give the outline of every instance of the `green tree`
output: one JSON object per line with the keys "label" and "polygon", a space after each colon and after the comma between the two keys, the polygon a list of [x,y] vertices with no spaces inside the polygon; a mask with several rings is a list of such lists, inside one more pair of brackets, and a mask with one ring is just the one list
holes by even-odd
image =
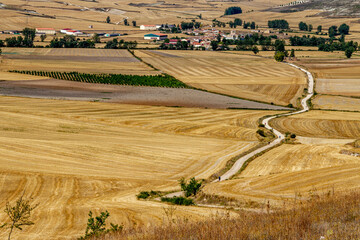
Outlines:
{"label": "green tree", "polygon": [[283,62],[285,58],[285,53],[283,52],[276,52],[274,58],[275,60],[279,62]]}
{"label": "green tree", "polygon": [[10,221],[2,225],[1,227],[8,227],[10,230],[8,237],[8,240],[12,239],[11,238],[11,235],[14,229],[15,228],[21,230],[22,230],[23,226],[27,226],[35,224],[30,219],[32,211],[39,205],[36,205],[32,206],[29,200],[27,200],[23,198],[24,194],[24,192],[21,197],[16,201],[15,205],[11,205],[8,201],[6,204],[5,210],[4,210],[10,220]]}
{"label": "green tree", "polygon": [[229,15],[240,14],[242,13],[242,9],[239,7],[230,7],[226,9],[224,15]]}
{"label": "green tree", "polygon": [[345,23],[341,25],[338,30],[339,31],[339,35],[340,34],[348,35],[349,33],[350,27],[346,24]]}
{"label": "green tree", "polygon": [[22,33],[24,37],[24,38],[22,42],[23,42],[23,46],[26,47],[33,47],[33,42],[35,37],[35,33],[36,33],[35,29],[28,28],[24,28],[26,29],[23,29]]}
{"label": "green tree", "polygon": [[137,26],[137,22],[136,21],[132,21],[133,27],[136,27]]}
{"label": "green tree", "polygon": [[345,50],[345,54],[347,58],[351,58],[353,54],[355,51],[356,50],[352,47],[350,47]]}
{"label": "green tree", "polygon": [[308,31],[308,25],[305,23],[301,21],[299,24],[299,30],[304,31]]}
{"label": "green tree", "polygon": [[128,20],[126,19],[124,19],[124,25],[126,26],[130,25],[128,23]]}
{"label": "green tree", "polygon": [[320,24],[317,28],[318,33],[319,32],[322,32],[322,26]]}
{"label": "green tree", "polygon": [[336,36],[338,32],[337,27],[338,26],[331,26],[328,31],[329,33],[329,37],[331,38]]}
{"label": "green tree", "polygon": [[295,51],[296,50],[292,49],[290,55],[291,58],[294,58],[295,56]]}
{"label": "green tree", "polygon": [[255,55],[260,52],[259,51],[259,50],[257,46],[254,46],[252,49],[252,50]]}
{"label": "green tree", "polygon": [[111,21],[110,16],[107,16],[106,21],[106,23],[111,23]]}
{"label": "green tree", "polygon": [[89,216],[85,233],[85,236],[78,239],[84,240],[82,239],[88,239],[92,237],[97,237],[103,234],[110,232],[118,232],[122,230],[123,226],[121,224],[120,226],[116,224],[110,223],[110,229],[106,229],[106,220],[110,215],[108,211],[102,212],[101,212],[99,216],[93,217],[93,213],[90,211],[88,215]]}
{"label": "green tree", "polygon": [[181,178],[179,181],[181,188],[185,193],[185,196],[188,197],[193,195],[195,196],[198,192],[200,189],[200,188],[202,185],[201,181],[196,180],[194,177],[190,179],[189,183],[186,182],[184,178]]}
{"label": "green tree", "polygon": [[280,40],[276,40],[275,43],[275,51],[278,52],[278,51],[283,52],[285,51],[285,45],[284,41]]}
{"label": "green tree", "polygon": [[211,46],[213,51],[216,51],[219,45],[217,41],[211,41]]}
{"label": "green tree", "polygon": [[313,29],[313,25],[309,24],[308,29],[308,30],[310,33]]}
{"label": "green tree", "polygon": [[96,32],[92,37],[92,41],[95,43],[100,43],[101,41],[99,36]]}
{"label": "green tree", "polygon": [[41,42],[45,42],[44,41],[47,37],[47,35],[45,34],[43,34],[40,36]]}

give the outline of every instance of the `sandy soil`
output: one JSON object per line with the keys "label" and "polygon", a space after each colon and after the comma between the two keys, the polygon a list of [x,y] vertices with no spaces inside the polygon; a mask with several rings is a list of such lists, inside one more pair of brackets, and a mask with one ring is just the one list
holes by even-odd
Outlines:
{"label": "sandy soil", "polygon": [[258,109],[281,110],[287,110],[287,108],[250,101],[233,98],[201,91],[189,89],[178,89],[166,88],[144,87],[123,86],[94,84],[51,79],[46,80],[20,81],[6,81],[0,82],[0,95],[41,98],[79,100],[124,103],[152,105],[175,106],[191,107],[210,108],[243,108]]}

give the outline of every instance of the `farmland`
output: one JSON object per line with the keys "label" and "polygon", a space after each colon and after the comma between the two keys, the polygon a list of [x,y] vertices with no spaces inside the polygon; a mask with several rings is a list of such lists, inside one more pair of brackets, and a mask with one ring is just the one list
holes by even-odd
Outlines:
{"label": "farmland", "polygon": [[3,52],[2,64],[0,66],[1,71],[17,70],[40,71],[54,71],[54,70],[66,72],[76,71],[84,73],[108,73],[142,75],[157,75],[159,73],[146,65],[140,62],[135,58],[126,50],[91,49],[32,49],[6,48]]}
{"label": "farmland", "polygon": [[271,123],[274,128],[279,129],[283,132],[291,132],[301,136],[310,137],[322,138],[345,139],[354,139],[358,138],[360,129],[360,113],[348,113],[333,111],[313,111],[302,114],[292,116],[285,118],[273,119]]}
{"label": "farmland", "polygon": [[301,64],[303,65],[313,72],[316,78],[316,91],[318,94],[313,100],[314,108],[317,109],[340,110],[355,111],[360,111],[359,104],[358,104],[360,95],[359,94],[360,91],[359,86],[360,81],[359,77],[360,69],[360,62],[357,53],[353,59],[338,59],[335,57],[330,55],[325,58],[315,57],[305,59],[301,59]]}
{"label": "farmland", "polygon": [[[7,97],[0,97],[1,133],[1,175],[2,182],[0,208],[3,208],[6,200],[12,201],[17,198],[19,193],[25,190],[26,195],[41,203],[34,216],[36,224],[25,229],[20,237],[62,239],[79,235],[84,231],[88,210],[98,211],[107,209],[112,215],[111,221],[126,224],[144,224],[161,221],[164,217],[161,203],[136,201],[135,195],[142,190],[171,190],[177,187],[177,180],[182,176],[187,177],[196,176],[204,179],[224,166],[226,160],[241,149],[245,151],[257,143],[256,137],[257,119],[264,115],[276,113],[268,111],[219,110],[157,107],[81,102],[76,102]],[[179,208],[178,214],[196,219],[200,219],[215,212],[209,209],[187,208]],[[2,221],[5,214],[1,214]]]}
{"label": "farmland", "polygon": [[299,71],[289,66],[283,64],[277,63],[272,60],[246,55],[241,55],[228,53],[202,52],[166,51],[135,51],[137,55],[147,62],[193,87],[205,89],[209,91],[233,96],[282,105],[286,105],[290,104],[297,105],[297,99],[302,95],[306,82],[305,76]]}
{"label": "farmland", "polygon": [[329,191],[340,191],[344,190],[355,189],[359,187],[359,173],[360,165],[357,157],[340,154],[340,150],[350,147],[338,144],[337,145],[335,140],[333,144],[308,144],[284,145],[272,150],[250,163],[248,167],[235,179],[217,184],[212,184],[207,186],[204,191],[210,194],[216,194],[228,197],[232,197],[244,201],[252,200],[263,204],[265,200],[270,200],[271,204],[279,206],[288,203],[288,201],[296,199],[308,198],[311,194],[322,194]]}

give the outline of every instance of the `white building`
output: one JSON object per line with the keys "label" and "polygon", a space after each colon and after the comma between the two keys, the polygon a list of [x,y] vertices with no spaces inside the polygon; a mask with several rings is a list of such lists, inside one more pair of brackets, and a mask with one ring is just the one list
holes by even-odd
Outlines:
{"label": "white building", "polygon": [[54,28],[36,28],[36,33],[39,34],[54,35],[56,34],[56,32]]}
{"label": "white building", "polygon": [[160,26],[162,25],[141,25],[140,28],[140,30],[156,30],[162,27]]}
{"label": "white building", "polygon": [[144,39],[147,40],[163,40],[167,39],[168,36],[164,34],[146,34],[145,36],[144,34]]}

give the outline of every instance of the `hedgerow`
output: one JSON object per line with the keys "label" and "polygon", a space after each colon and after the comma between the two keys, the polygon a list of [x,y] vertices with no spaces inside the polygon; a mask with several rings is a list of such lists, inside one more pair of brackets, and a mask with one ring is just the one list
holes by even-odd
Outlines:
{"label": "hedgerow", "polygon": [[30,71],[24,70],[20,71],[16,70],[11,71],[12,72],[33,75],[37,76],[41,76],[63,80],[67,80],[74,81],[90,83],[113,84],[120,85],[145,86],[159,87],[180,88],[189,88],[187,85],[171,76],[166,74],[158,75],[134,75],[112,74],[91,74],[75,72],[57,72],[35,71]]}

